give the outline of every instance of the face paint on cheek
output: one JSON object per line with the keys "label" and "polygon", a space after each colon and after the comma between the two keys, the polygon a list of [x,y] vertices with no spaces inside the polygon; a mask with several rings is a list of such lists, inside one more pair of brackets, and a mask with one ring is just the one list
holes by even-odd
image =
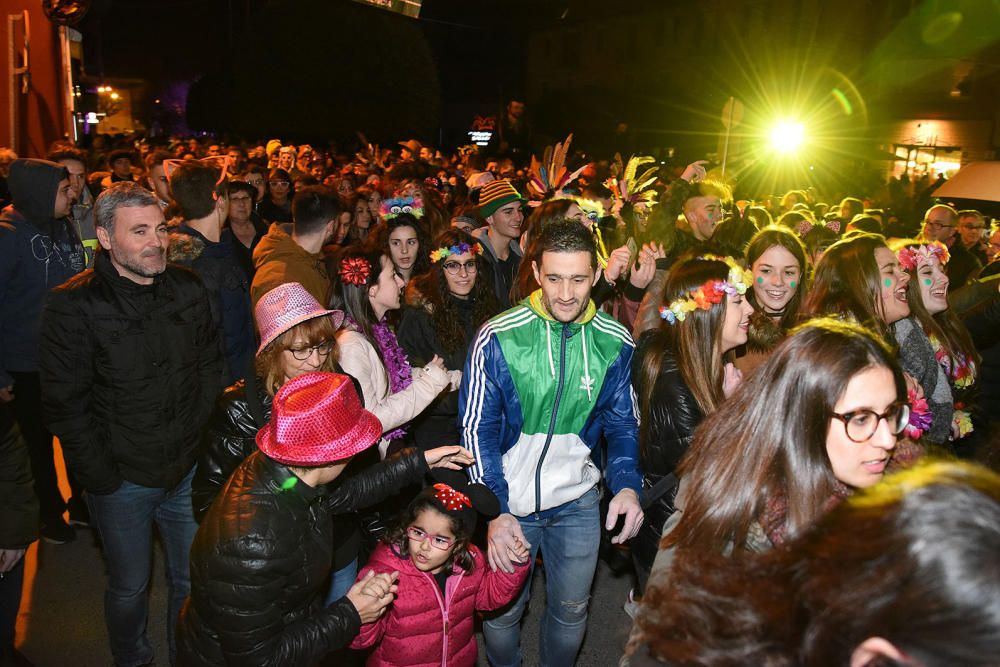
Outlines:
{"label": "face paint on cheek", "polygon": [[884,280],[884,285],[887,289],[888,288],[892,286],[892,280],[887,278],[885,279]]}
{"label": "face paint on cheek", "polygon": [[758,276],[757,279],[756,278],[758,284],[763,284],[764,282],[764,280],[762,276]]}
{"label": "face paint on cheek", "polygon": [[789,282],[791,290],[792,289],[795,289],[797,285],[797,282],[793,280]]}
{"label": "face paint on cheek", "polygon": [[927,286],[929,286],[932,284],[932,280],[928,278],[925,278],[924,280],[924,284]]}

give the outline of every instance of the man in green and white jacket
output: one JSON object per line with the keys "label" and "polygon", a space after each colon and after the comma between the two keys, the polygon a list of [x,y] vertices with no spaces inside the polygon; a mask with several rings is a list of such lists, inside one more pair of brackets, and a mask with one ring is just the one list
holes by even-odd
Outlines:
{"label": "man in green and white jacket", "polygon": [[[541,231],[532,267],[541,287],[523,303],[487,322],[480,331],[467,361],[459,400],[463,445],[472,450],[477,462],[469,472],[473,480],[487,484],[500,500],[503,513],[489,524],[489,559],[491,567],[512,571],[517,542],[530,544],[532,565],[540,547],[545,559],[547,602],[540,637],[540,664],[564,667],[574,663],[586,629],[589,593],[596,568],[600,536],[599,502],[602,473],[613,496],[606,521],[610,530],[623,515],[623,528],[612,540],[620,544],[635,535],[643,519],[639,501],[638,423],[630,370],[634,344],[626,328],[594,307],[589,295],[599,276],[593,236],[576,221],[554,222]],[[484,635],[489,663],[495,667],[520,665],[520,622],[528,597],[529,583],[507,612],[484,623]],[[607,444],[606,454],[601,447],[602,435]]]}

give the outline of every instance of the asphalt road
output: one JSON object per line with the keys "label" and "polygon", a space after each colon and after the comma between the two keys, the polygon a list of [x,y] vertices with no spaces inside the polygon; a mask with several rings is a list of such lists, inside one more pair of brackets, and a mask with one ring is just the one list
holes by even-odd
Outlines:
{"label": "asphalt road", "polygon": [[[103,615],[103,595],[106,579],[103,559],[93,531],[89,529],[77,529],[77,541],[61,545],[36,542],[27,553],[25,590],[18,625],[18,648],[38,667],[103,667],[112,664]],[[577,664],[581,667],[612,667],[618,663],[631,622],[622,607],[632,583],[630,576],[617,576],[601,561],[594,585],[588,632]],[[163,553],[158,548],[154,555],[154,576],[150,586],[149,637],[156,653],[157,665],[168,665],[166,642],[166,583],[163,570]],[[526,616],[522,637],[527,665],[537,665],[538,624],[544,602],[544,572],[536,572],[531,605],[534,610]],[[59,471],[65,495],[67,490],[61,465]],[[480,642],[480,664],[486,664]]]}

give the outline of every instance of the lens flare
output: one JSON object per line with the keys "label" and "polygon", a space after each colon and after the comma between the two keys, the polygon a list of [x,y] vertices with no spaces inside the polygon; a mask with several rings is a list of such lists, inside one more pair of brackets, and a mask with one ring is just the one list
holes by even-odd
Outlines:
{"label": "lens flare", "polygon": [[789,154],[797,151],[802,145],[805,139],[805,129],[803,124],[795,121],[782,121],[773,127],[770,133],[770,139],[772,147],[779,153]]}

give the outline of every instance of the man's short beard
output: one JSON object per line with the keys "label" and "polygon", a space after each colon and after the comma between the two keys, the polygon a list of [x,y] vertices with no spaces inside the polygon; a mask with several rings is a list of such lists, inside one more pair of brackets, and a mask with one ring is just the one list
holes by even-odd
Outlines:
{"label": "man's short beard", "polygon": [[[150,270],[140,265],[127,260],[119,260],[120,265],[136,275],[137,275],[147,278],[153,278],[165,272],[166,266],[166,262],[164,262],[162,269],[151,273]],[[165,249],[161,251],[161,257],[165,256],[166,251]]]}

